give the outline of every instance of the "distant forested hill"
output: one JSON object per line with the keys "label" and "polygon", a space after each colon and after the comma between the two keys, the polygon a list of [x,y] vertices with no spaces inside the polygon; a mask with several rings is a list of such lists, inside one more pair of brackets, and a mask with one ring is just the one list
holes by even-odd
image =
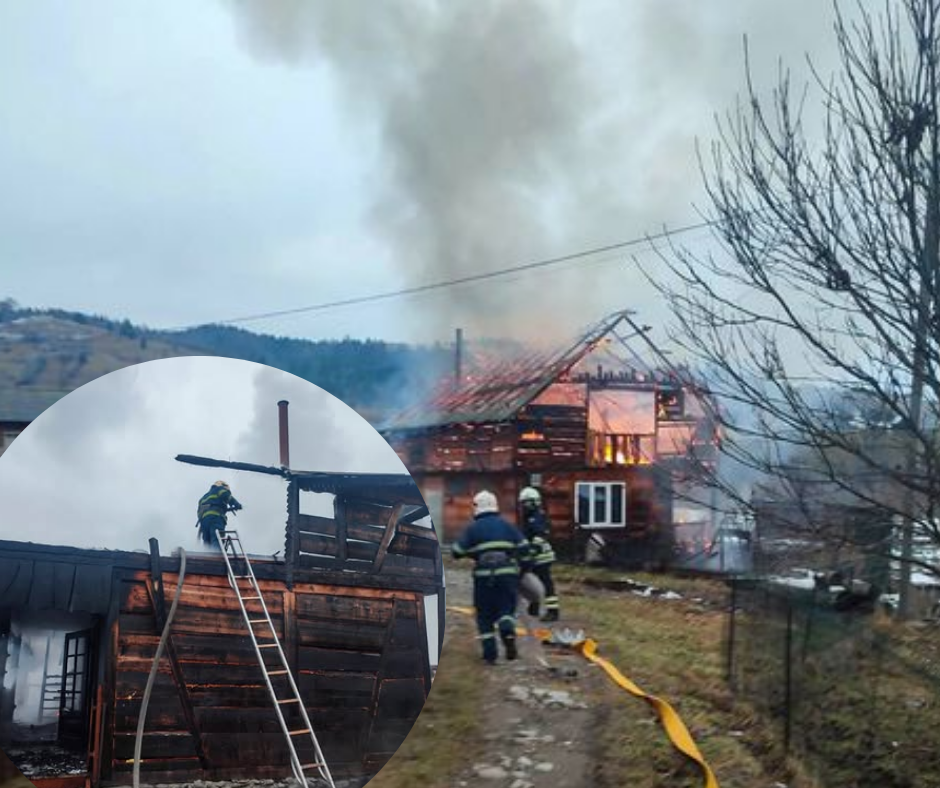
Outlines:
{"label": "distant forested hill", "polygon": [[180,332],[152,334],[157,338],[179,345],[206,350],[217,355],[262,363],[296,375],[320,386],[362,412],[376,412],[400,407],[414,401],[416,390],[425,388],[448,368],[452,361],[451,350],[443,347],[421,347],[374,340],[343,339],[315,341],[256,334],[243,329],[225,326],[207,326]]}
{"label": "distant forested hill", "polygon": [[269,365],[306,379],[335,395],[375,423],[386,413],[415,401],[429,384],[451,366],[451,350],[443,347],[420,347],[373,340],[305,340],[264,335],[229,326],[207,326],[179,332],[156,331],[127,320],[56,309],[29,309],[9,300],[0,302],[0,388],[26,393],[32,389],[62,392],[77,388],[90,380],[129,365],[158,358],[203,354],[240,359]]}

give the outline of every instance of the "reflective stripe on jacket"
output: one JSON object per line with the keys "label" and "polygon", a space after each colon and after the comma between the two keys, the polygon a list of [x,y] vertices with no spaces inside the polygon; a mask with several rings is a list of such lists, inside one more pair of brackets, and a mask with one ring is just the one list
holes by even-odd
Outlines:
{"label": "reflective stripe on jacket", "polygon": [[451,549],[455,558],[469,557],[474,559],[476,566],[474,570],[474,577],[490,577],[510,575],[517,575],[519,571],[518,562],[520,548],[525,548],[525,541],[522,535],[516,528],[496,514],[484,514],[475,519],[467,528]]}

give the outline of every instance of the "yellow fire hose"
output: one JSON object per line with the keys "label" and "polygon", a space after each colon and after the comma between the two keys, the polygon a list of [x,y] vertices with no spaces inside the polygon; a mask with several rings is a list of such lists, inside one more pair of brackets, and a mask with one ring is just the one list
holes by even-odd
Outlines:
{"label": "yellow fire hose", "polygon": [[[704,780],[704,788],[719,788],[718,781],[679,715],[667,701],[645,692],[616,668],[611,662],[597,654],[597,642],[589,637],[567,644],[578,652],[587,660],[601,668],[617,685],[630,694],[649,703],[656,712],[673,746],[682,754],[697,764],[702,772]],[[553,634],[550,629],[542,629],[528,630],[520,627],[517,632],[522,635],[531,635],[544,643],[552,641]],[[447,609],[466,615],[475,615],[473,609],[464,607],[449,607]]]}

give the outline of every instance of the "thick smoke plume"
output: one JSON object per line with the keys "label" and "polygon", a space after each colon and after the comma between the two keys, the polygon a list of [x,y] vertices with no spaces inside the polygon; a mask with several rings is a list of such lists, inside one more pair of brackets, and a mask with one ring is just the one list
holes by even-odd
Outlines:
{"label": "thick smoke plume", "polygon": [[[701,194],[694,139],[712,137],[714,114],[727,108],[742,80],[742,34],[750,33],[770,76],[779,55],[797,63],[807,50],[825,65],[830,57],[830,7],[815,0],[727,0],[721,3],[643,1],[638,3],[468,0],[380,3],[352,0],[225,0],[234,11],[242,41],[258,57],[293,66],[323,66],[331,71],[345,106],[357,120],[376,124],[380,164],[371,221],[386,239],[405,286],[458,277],[629,238],[697,219],[692,203]],[[457,324],[478,335],[544,335],[592,322],[605,312],[630,306],[641,310],[648,323],[665,319],[627,255],[475,286],[458,287],[407,307],[422,312],[429,338],[447,336]]]}

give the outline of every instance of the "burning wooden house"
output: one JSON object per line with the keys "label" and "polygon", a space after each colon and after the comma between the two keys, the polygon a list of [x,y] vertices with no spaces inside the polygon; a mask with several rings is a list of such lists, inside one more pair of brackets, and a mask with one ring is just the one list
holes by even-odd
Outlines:
{"label": "burning wooden house", "polygon": [[[282,559],[251,556],[254,573],[333,776],[366,776],[377,772],[403,741],[421,710],[432,684],[425,597],[438,595],[443,610],[443,582],[439,545],[432,529],[414,524],[427,513],[418,488],[408,475],[317,473],[289,469],[285,451],[279,468],[180,455],[181,462],[277,475],[287,482],[286,552]],[[181,556],[162,556],[153,538],[148,552],[101,551],[0,540],[0,745],[17,763],[32,762],[31,779],[40,785],[45,776],[56,786],[130,783],[137,723],[144,690],[180,571]],[[188,555],[181,597],[147,713],[141,760],[142,780],[148,783],[255,777],[286,777],[290,772],[287,748],[221,554]],[[335,512],[331,518],[303,514],[299,505],[302,491],[332,494]],[[248,613],[261,613],[260,602],[248,602]]]}
{"label": "burning wooden house", "polygon": [[[678,372],[649,366],[629,343],[637,337],[663,359],[628,313],[622,311],[594,327],[573,344],[560,350],[478,360],[463,348],[459,331],[455,380],[443,382],[428,401],[394,417],[381,429],[419,484],[441,538],[451,540],[470,517],[472,495],[485,488],[498,494],[505,514],[512,519],[519,490],[528,485],[540,488],[552,522],[555,549],[581,557],[589,540],[604,543],[607,556],[618,563],[661,565],[672,557],[676,525],[711,518],[706,506],[690,506],[687,493],[699,483],[701,466],[717,458],[717,433],[705,403],[706,393],[681,380]],[[632,333],[624,337],[623,325]]]}

